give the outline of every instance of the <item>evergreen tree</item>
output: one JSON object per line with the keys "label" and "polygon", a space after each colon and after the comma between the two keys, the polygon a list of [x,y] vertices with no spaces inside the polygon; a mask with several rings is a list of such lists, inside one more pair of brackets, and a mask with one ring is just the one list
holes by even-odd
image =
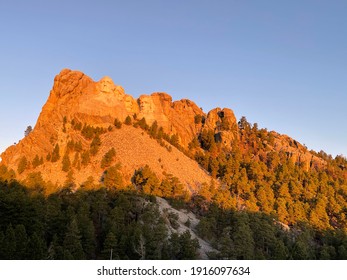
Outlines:
{"label": "evergreen tree", "polygon": [[114,126],[118,129],[119,129],[122,127],[122,123],[121,122],[117,117],[114,122]]}
{"label": "evergreen tree", "polygon": [[90,155],[89,151],[86,151],[82,153],[81,158],[81,163],[83,166],[87,166],[90,162]]}
{"label": "evergreen tree", "polygon": [[19,174],[21,174],[26,170],[28,166],[28,162],[26,157],[24,156],[20,159],[17,170]]}
{"label": "evergreen tree", "polygon": [[124,184],[122,175],[119,171],[119,167],[117,166],[112,166],[105,171],[103,181],[105,186],[109,189],[113,188],[118,189],[122,189],[124,188]]}
{"label": "evergreen tree", "polygon": [[156,175],[150,168],[148,165],[147,165],[142,168],[138,170],[136,170],[132,179],[132,181],[137,188],[139,190],[147,194],[152,194],[154,191],[157,195],[161,195],[158,193],[159,185],[160,183]]}
{"label": "evergreen tree", "polygon": [[243,130],[246,130],[248,133],[251,127],[250,123],[247,120],[245,116],[244,117],[243,115],[238,123],[239,128]]}
{"label": "evergreen tree", "polygon": [[30,238],[28,244],[28,254],[30,254],[30,259],[35,260],[42,260],[46,258],[46,251],[47,251],[44,240],[35,232],[34,232],[32,236]]}
{"label": "evergreen tree", "polygon": [[102,255],[103,259],[108,260],[112,258],[113,259],[117,259],[119,258],[118,253],[117,243],[117,239],[115,235],[111,230],[107,235],[103,245]]}
{"label": "evergreen tree", "polygon": [[27,247],[28,239],[25,227],[24,225],[20,224],[21,225],[17,225],[14,230],[15,232],[16,244],[16,248],[15,259],[22,260],[26,259],[27,257]]}
{"label": "evergreen tree", "polygon": [[71,167],[71,163],[70,158],[67,152],[64,155],[64,156],[62,160],[62,171],[67,172],[69,171]]}
{"label": "evergreen tree", "polygon": [[196,149],[200,147],[200,143],[197,137],[194,137],[192,141],[189,143],[188,148],[190,150]]}
{"label": "evergreen tree", "polygon": [[148,124],[147,123],[145,118],[143,117],[142,119],[137,122],[138,126],[139,126],[144,130],[148,130],[149,128]]}
{"label": "evergreen tree", "polygon": [[308,247],[309,245],[302,240],[300,240],[300,239],[296,241],[293,247],[292,253],[293,259],[298,260],[306,260],[310,259],[309,249]]}
{"label": "evergreen tree", "polygon": [[234,245],[230,235],[231,231],[231,227],[228,227],[224,228],[220,239],[219,240],[218,244],[218,248],[220,252],[219,257],[221,259],[232,259],[234,254],[233,253]]}
{"label": "evergreen tree", "polygon": [[151,126],[149,130],[149,133],[151,137],[156,138],[157,138],[158,128],[158,126],[157,121],[154,121]]}
{"label": "evergreen tree", "polygon": [[53,162],[57,162],[60,158],[60,151],[59,144],[56,144],[52,153],[51,160]]}
{"label": "evergreen tree", "polygon": [[29,125],[29,127],[28,125],[24,133],[25,137],[26,137],[31,133],[33,129],[32,130],[32,126]]}
{"label": "evergreen tree", "polygon": [[93,139],[92,143],[91,141],[90,150],[90,154],[93,156],[95,156],[98,152],[101,145],[101,141],[99,136],[97,134]]}
{"label": "evergreen tree", "polygon": [[36,154],[35,158],[33,159],[32,164],[33,168],[35,168],[41,165],[42,163],[43,165],[43,160],[42,156],[40,159],[39,156]]}
{"label": "evergreen tree", "polygon": [[326,211],[327,203],[327,201],[326,197],[319,196],[316,203],[315,207],[312,210],[310,214],[310,223],[314,226],[320,229],[325,229],[330,227],[329,221],[329,217]]}
{"label": "evergreen tree", "polygon": [[116,155],[116,152],[114,148],[111,148],[103,157],[101,163],[101,168],[106,168],[110,166],[113,162]]}
{"label": "evergreen tree", "polygon": [[127,125],[132,125],[132,120],[130,116],[127,116],[124,123]]}
{"label": "evergreen tree", "polygon": [[63,245],[64,247],[64,255],[65,253],[67,258],[71,258],[76,260],[80,260],[85,259],[85,257],[81,243],[81,238],[76,219],[77,218],[73,217],[67,229]]}
{"label": "evergreen tree", "polygon": [[64,251],[62,246],[60,244],[57,235],[55,234],[49,246],[47,253],[47,259],[52,260],[63,260],[64,258]]}
{"label": "evergreen tree", "polygon": [[95,250],[96,246],[95,241],[95,229],[94,225],[92,221],[89,217],[90,213],[89,204],[86,202],[82,202],[81,206],[80,207],[77,212],[77,220],[78,226],[81,236],[81,242],[83,250],[85,253],[87,259],[95,259]]}
{"label": "evergreen tree", "polygon": [[16,259],[16,239],[15,232],[12,226],[12,224],[8,225],[10,226],[7,226],[3,243],[4,247],[2,248],[3,254],[5,259],[9,260],[13,260]]}
{"label": "evergreen tree", "polygon": [[254,258],[254,241],[252,231],[249,224],[249,216],[245,213],[241,213],[235,216],[235,225],[232,232],[232,237],[234,245],[234,258],[242,260],[250,260]]}
{"label": "evergreen tree", "polygon": [[175,233],[172,234],[169,240],[170,256],[171,259],[183,260],[192,260],[197,259],[199,255],[198,250],[200,247],[199,243],[197,239],[192,239],[191,234],[188,230],[183,233],[179,235]]}
{"label": "evergreen tree", "polygon": [[171,136],[170,141],[171,144],[176,147],[179,147],[179,138],[178,134],[175,134]]}

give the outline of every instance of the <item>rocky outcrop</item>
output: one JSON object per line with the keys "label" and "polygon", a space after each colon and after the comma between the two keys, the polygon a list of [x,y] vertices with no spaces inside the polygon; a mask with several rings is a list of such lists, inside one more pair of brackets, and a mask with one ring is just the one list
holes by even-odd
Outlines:
{"label": "rocky outcrop", "polygon": [[194,120],[195,116],[204,114],[200,108],[193,102],[189,100],[183,100],[172,102],[172,97],[165,93],[154,93],[150,95],[143,95],[139,97],[138,102],[140,110],[139,118],[144,117],[150,126],[156,120],[159,126],[163,127],[164,131],[170,135],[177,134],[180,140],[180,144],[187,147],[189,143],[196,135],[201,127],[195,125]]}
{"label": "rocky outcrop", "polygon": [[233,140],[238,137],[237,122],[236,118],[232,110],[227,108],[222,109],[220,108],[215,108],[208,113],[205,122],[203,129],[208,129],[213,130],[216,136],[216,140],[224,145],[224,147],[228,148]]}
{"label": "rocky outcrop", "polygon": [[313,154],[304,146],[295,140],[286,135],[282,135],[275,132],[271,132],[274,137],[274,144],[273,149],[278,152],[285,152],[288,158],[292,163],[300,165],[303,167],[305,171],[309,171],[311,167],[318,169],[326,167],[326,162],[322,159]]}
{"label": "rocky outcrop", "polygon": [[[206,114],[193,102],[187,99],[173,101],[171,96],[166,93],[158,92],[147,95],[142,95],[137,99],[127,94],[121,86],[115,85],[111,78],[105,77],[96,82],[81,72],[64,69],[54,78],[54,84],[47,101],[32,132],[17,144],[10,147],[1,155],[3,164],[16,171],[20,161],[24,156],[28,161],[28,169],[32,171],[31,164],[36,155],[44,159],[49,156],[55,146],[59,144],[61,157],[66,152],[68,143],[72,141],[81,143],[82,150],[89,149],[91,143],[81,136],[81,131],[75,131],[72,122],[107,129],[114,126],[115,118],[122,122],[129,116],[134,117],[136,114],[137,120],[145,118],[148,125],[152,125],[154,121],[169,135],[177,135],[181,146],[188,148],[189,143],[204,130],[212,130],[217,141],[227,150],[233,141],[240,138],[236,119],[232,110],[225,108],[215,108]],[[161,158],[165,155],[156,156],[156,151],[162,150],[162,147],[156,149],[157,142],[145,141],[133,129],[133,141],[137,146],[136,150],[132,148],[130,139],[124,140],[124,134],[132,138],[128,130],[122,130],[123,134],[111,133],[112,129],[102,139],[106,142],[101,144],[101,149],[104,153],[111,147],[117,147],[123,157],[124,162],[124,168],[128,170],[126,176],[129,180],[132,170],[144,164],[154,166],[160,178],[163,172],[176,173],[187,185],[208,181],[210,177],[198,166],[191,163],[180,151],[175,151],[176,159],[175,164],[170,164]],[[324,166],[324,161],[313,155],[304,147],[289,137],[274,133],[275,140],[272,149],[276,151],[285,151],[293,162],[301,164],[307,168]],[[53,163],[47,162],[38,169],[45,177],[61,184],[65,179],[61,174],[61,162]],[[102,157],[100,153],[88,167],[75,173],[75,177],[78,182],[83,182],[90,174],[99,180],[101,171],[99,167]],[[166,164],[154,163],[149,160],[153,156],[136,158],[136,154],[143,154],[145,146],[151,147],[150,153],[154,154],[155,161],[165,161]],[[24,170],[23,174],[17,174],[19,179],[25,178],[29,172]],[[192,169],[192,173],[183,174],[182,170],[188,167]],[[177,165],[179,172],[170,167]],[[188,179],[187,174],[192,176],[192,180]],[[130,153],[134,159],[127,157]],[[172,159],[167,153],[165,157]]]}
{"label": "rocky outcrop", "polygon": [[[170,135],[177,134],[181,145],[187,147],[189,143],[199,132],[202,126],[201,124],[195,124],[195,115],[205,115],[200,108],[193,102],[188,100],[172,101],[171,96],[165,93],[154,93],[150,95],[143,95],[136,99],[126,93],[122,87],[114,84],[111,78],[105,77],[96,82],[81,72],[64,69],[54,78],[54,84],[47,101],[42,110],[33,131],[16,145],[9,147],[2,155],[2,163],[16,171],[20,161],[24,156],[28,161],[28,171],[16,175],[20,179],[25,178],[32,169],[31,163],[36,155],[45,159],[53,150],[58,143],[60,150],[60,161],[53,163],[47,162],[42,166],[35,169],[43,174],[44,179],[60,184],[64,182],[66,176],[61,170],[61,159],[67,150],[67,145],[69,141],[81,142],[83,151],[89,149],[90,143],[82,137],[80,132],[73,129],[72,122],[78,122],[85,125],[107,129],[114,124],[116,118],[122,122],[129,116],[137,115],[137,119],[145,118],[149,126],[156,120],[159,127],[162,126],[165,132]],[[126,158],[128,163],[124,162],[123,166],[128,172],[125,177],[129,179],[133,168],[146,164],[151,165],[157,169],[159,178],[165,172],[181,176],[181,180],[189,185],[194,185],[199,177],[201,182],[208,182],[210,177],[196,164],[190,166],[190,160],[186,160],[184,155],[171,159],[173,151],[170,155],[166,154],[165,158],[173,160],[174,164],[159,164],[158,160],[165,162],[163,154],[156,156],[155,150],[161,151],[162,147],[151,150],[156,162],[152,164],[145,157],[137,158],[135,154],[143,154],[146,143],[137,146],[140,150],[131,147],[131,141],[124,142],[121,133],[116,140],[109,137],[104,137],[105,143],[102,143],[101,149],[104,153],[111,147],[125,148],[133,152],[119,151],[123,156],[120,161]],[[77,182],[82,182],[92,175],[96,180],[100,180],[100,164],[103,154],[95,156],[95,163],[91,163],[89,167],[75,172],[74,177]],[[190,179],[181,172],[177,172],[171,167],[176,165],[182,167],[189,165],[195,175]],[[138,135],[134,132],[133,143],[139,143]],[[154,142],[159,146],[156,142],[151,140],[147,142],[147,147],[152,147]],[[133,162],[126,155],[133,154]]]}

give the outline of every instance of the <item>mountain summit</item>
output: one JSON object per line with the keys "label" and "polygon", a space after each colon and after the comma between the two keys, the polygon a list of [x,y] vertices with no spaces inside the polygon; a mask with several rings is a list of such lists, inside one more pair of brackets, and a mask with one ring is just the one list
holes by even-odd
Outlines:
{"label": "mountain summit", "polygon": [[[213,170],[213,162],[203,164],[203,160],[199,160],[204,154],[204,150],[209,150],[213,158],[217,156],[218,150],[231,151],[236,142],[246,150],[247,146],[256,145],[256,141],[245,143],[240,132],[242,120],[238,123],[232,110],[216,108],[206,114],[193,102],[187,99],[173,101],[170,95],[158,92],[147,95],[142,95],[137,99],[127,94],[121,86],[115,85],[111,78],[105,77],[96,82],[81,72],[64,69],[55,77],[53,87],[33,130],[17,144],[10,147],[2,154],[2,164],[19,180],[41,179],[57,187],[72,182],[78,186],[87,181],[102,182],[108,168],[112,165],[117,165],[117,169],[124,179],[124,185],[130,183],[135,171],[147,165],[161,179],[169,175],[177,178],[190,192],[194,192],[204,183],[210,183],[213,178],[218,178],[218,174]],[[266,131],[266,136],[261,143],[267,152],[285,152],[293,162],[303,165],[305,169],[324,166],[325,162],[290,137]]]}

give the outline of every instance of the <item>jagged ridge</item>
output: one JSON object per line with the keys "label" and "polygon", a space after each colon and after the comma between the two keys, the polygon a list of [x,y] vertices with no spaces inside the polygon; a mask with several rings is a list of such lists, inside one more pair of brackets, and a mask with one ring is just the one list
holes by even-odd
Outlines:
{"label": "jagged ridge", "polygon": [[[1,155],[3,164],[15,171],[18,179],[25,179],[31,172],[41,172],[43,179],[58,185],[64,184],[66,180],[66,172],[61,170],[62,159],[68,148],[69,141],[81,142],[83,150],[88,150],[91,143],[81,136],[81,132],[74,129],[73,123],[80,123],[85,126],[99,127],[105,130],[114,125],[114,120],[118,118],[122,122],[129,116],[138,120],[144,118],[149,126],[156,122],[168,136],[177,135],[178,143],[187,150],[190,142],[205,130],[212,130],[216,138],[222,145],[224,149],[230,149],[232,140],[240,138],[236,119],[232,110],[217,108],[206,114],[192,101],[185,99],[173,102],[171,96],[165,93],[154,93],[150,95],[142,95],[137,99],[127,94],[121,86],[115,85],[108,76],[96,82],[81,72],[64,69],[54,78],[54,84],[47,101],[43,108],[36,125],[31,133],[16,145],[10,147]],[[165,173],[170,173],[177,177],[194,191],[201,183],[210,181],[211,177],[192,160],[174,147],[171,153],[139,129],[124,126],[120,131],[112,129],[101,136],[101,145],[99,151],[88,166],[83,167],[78,170],[74,169],[73,178],[77,184],[82,184],[90,175],[98,182],[103,173],[100,163],[104,154],[112,147],[116,148],[117,155],[116,160],[122,164],[122,171],[125,178],[129,181],[135,169],[146,164],[150,166],[160,178]],[[322,166],[325,162],[310,153],[301,145],[287,136],[283,136],[273,132],[274,143],[271,149],[275,151],[286,151],[293,161],[306,165],[307,170],[311,166]],[[58,143],[60,150],[60,159],[53,163],[45,160]],[[44,160],[44,164],[33,169],[32,163],[36,155]],[[28,162],[24,171],[18,173],[18,167],[24,156]],[[69,161],[73,161],[73,156],[71,152]]]}

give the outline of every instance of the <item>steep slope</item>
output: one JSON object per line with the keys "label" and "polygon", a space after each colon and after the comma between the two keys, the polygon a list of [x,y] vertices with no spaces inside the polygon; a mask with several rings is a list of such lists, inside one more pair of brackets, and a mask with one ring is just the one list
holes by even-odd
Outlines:
{"label": "steep slope", "polygon": [[[55,79],[54,85],[47,102],[43,108],[36,125],[31,133],[16,145],[11,146],[1,155],[3,164],[17,172],[17,179],[25,179],[31,172],[40,172],[45,181],[50,181],[54,184],[62,185],[67,179],[67,172],[62,171],[63,157],[66,153],[70,161],[74,181],[79,185],[91,175],[97,183],[105,170],[100,167],[100,163],[105,153],[113,147],[116,151],[115,163],[121,163],[123,175],[128,183],[135,170],[147,164],[153,169],[159,178],[163,178],[163,173],[171,174],[178,178],[190,188],[194,189],[200,184],[211,180],[208,174],[199,167],[197,163],[186,156],[168,143],[162,146],[141,129],[123,125],[122,129],[114,129],[115,118],[122,121],[130,115],[134,122],[133,116],[137,113],[137,120],[145,118],[150,126],[156,120],[159,126],[169,135],[178,134],[181,145],[187,145],[198,131],[199,127],[194,121],[195,115],[204,113],[192,102],[187,100],[172,102],[171,97],[164,93],[155,93],[150,96],[142,96],[137,100],[130,96],[125,94],[123,89],[119,86],[114,85],[111,79],[107,77],[95,82],[81,72],[64,69]],[[82,154],[89,151],[95,133],[94,129],[103,130],[100,134],[101,142],[96,155],[92,156],[89,163],[85,166],[80,164]],[[51,159],[54,148],[59,145],[59,158],[55,160]],[[24,158],[26,163],[23,171],[18,168]],[[42,161],[37,167],[34,163],[36,156]],[[76,150],[68,143],[80,144]],[[91,128],[91,135],[87,135],[85,128]],[[74,158],[77,163],[73,164]]]}
{"label": "steep slope", "polygon": [[[61,186],[68,180],[80,185],[91,176],[98,183],[101,179],[106,168],[101,166],[101,162],[106,153],[113,147],[117,156],[112,160],[112,164],[120,163],[124,178],[128,184],[135,170],[147,164],[161,179],[165,173],[173,174],[192,191],[205,182],[210,182],[211,178],[197,163],[186,156],[182,151],[186,151],[193,158],[192,150],[203,153],[206,148],[203,144],[205,136],[212,137],[220,149],[230,152],[235,141],[246,149],[257,145],[245,135],[232,110],[216,108],[206,114],[192,101],[185,99],[173,102],[171,96],[165,93],[154,93],[150,95],[143,95],[136,99],[126,93],[122,87],[114,84],[108,76],[96,82],[81,72],[64,69],[55,77],[53,87],[32,132],[17,144],[10,147],[1,155],[3,165],[15,172],[17,179],[22,180],[34,176]],[[266,132],[267,137],[273,140],[261,143],[266,152],[286,153],[293,163],[304,165],[306,170],[324,167],[326,162],[289,137],[272,132]],[[115,119],[120,125],[128,118],[136,127],[124,125],[119,130],[115,126]],[[148,135],[151,125],[157,135],[166,139],[153,139]],[[208,171],[211,163],[203,167]],[[179,150],[167,143],[173,143]],[[212,151],[211,158],[216,157]]]}
{"label": "steep slope", "polygon": [[[165,218],[170,234],[175,233],[181,234],[185,232],[185,231],[189,231],[192,237],[193,238],[198,240],[200,246],[199,251],[200,256],[199,259],[208,259],[208,253],[213,252],[217,252],[210,244],[198,236],[196,232],[196,228],[200,221],[195,214],[189,211],[185,210],[178,210],[172,207],[165,199],[157,197],[156,199],[161,215]],[[170,223],[169,218],[170,214],[174,214],[177,218],[178,225],[174,228]]]}

